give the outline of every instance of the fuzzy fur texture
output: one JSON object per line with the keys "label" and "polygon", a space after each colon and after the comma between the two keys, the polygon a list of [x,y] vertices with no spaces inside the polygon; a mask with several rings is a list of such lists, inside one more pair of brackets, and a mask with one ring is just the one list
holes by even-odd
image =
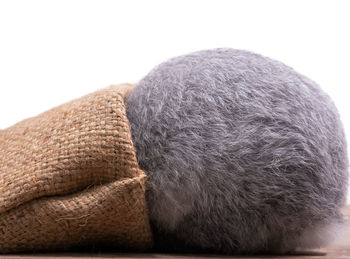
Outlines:
{"label": "fuzzy fur texture", "polygon": [[348,178],[348,162],[345,137],[338,113],[332,101],[315,83],[284,64],[250,52],[231,49],[216,49],[202,51],[174,58],[158,66],[139,82],[126,101],[128,118],[131,124],[132,134],[140,167],[149,175],[147,196],[150,218],[156,232],[175,237],[188,245],[225,253],[287,252],[300,248],[311,248],[324,245],[342,220],[340,209],[345,202]]}

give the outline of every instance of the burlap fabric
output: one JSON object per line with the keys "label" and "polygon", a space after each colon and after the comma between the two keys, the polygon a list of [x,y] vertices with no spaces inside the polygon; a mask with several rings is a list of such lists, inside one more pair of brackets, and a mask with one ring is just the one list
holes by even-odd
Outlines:
{"label": "burlap fabric", "polygon": [[35,117],[22,121],[7,129],[0,131],[0,253],[45,250],[49,251],[67,249],[78,246],[101,244],[124,249],[146,249],[152,247],[152,238],[145,200],[145,174],[138,167],[127,118],[125,113],[124,98],[131,85],[123,85],[106,88],[52,109]]}

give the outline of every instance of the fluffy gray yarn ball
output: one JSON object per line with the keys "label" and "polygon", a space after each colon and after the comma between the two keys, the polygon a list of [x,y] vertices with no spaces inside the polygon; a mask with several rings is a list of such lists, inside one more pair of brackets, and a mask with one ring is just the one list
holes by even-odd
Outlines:
{"label": "fluffy gray yarn ball", "polygon": [[148,175],[147,199],[150,217],[155,232],[183,241],[186,245],[226,253],[288,252],[300,248],[312,248],[324,245],[342,221],[340,209],[345,202],[348,178],[348,162],[345,137],[336,107],[327,95],[312,81],[296,72],[292,68],[263,56],[245,51],[230,49],[215,49],[202,51],[174,58],[158,66],[139,82],[127,99],[127,115],[130,122],[139,165]]}

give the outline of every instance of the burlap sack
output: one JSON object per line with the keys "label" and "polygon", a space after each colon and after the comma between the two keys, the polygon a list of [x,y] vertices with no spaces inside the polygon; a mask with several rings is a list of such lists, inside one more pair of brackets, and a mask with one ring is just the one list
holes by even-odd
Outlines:
{"label": "burlap sack", "polygon": [[123,85],[104,89],[52,109],[35,117],[22,121],[0,132],[0,253],[25,251],[58,250],[81,246],[101,244],[124,249],[146,249],[152,247],[152,238],[145,200],[145,174],[138,167],[127,118],[125,112],[124,97],[131,85]]}

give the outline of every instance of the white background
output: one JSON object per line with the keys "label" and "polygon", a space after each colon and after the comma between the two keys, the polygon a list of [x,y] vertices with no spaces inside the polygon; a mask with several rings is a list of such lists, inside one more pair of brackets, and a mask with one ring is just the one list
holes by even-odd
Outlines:
{"label": "white background", "polygon": [[126,82],[136,82],[157,64],[171,57],[193,51],[210,48],[227,47],[251,50],[284,62],[319,83],[324,90],[333,98],[341,115],[348,139],[350,135],[350,102],[349,98],[350,80],[350,1],[332,0],[327,1],[317,0],[289,0],[226,1],[222,0],[204,1],[165,1],[86,1],[26,1],[6,0],[0,2],[0,129],[5,128],[24,118],[35,115],[51,107],[111,84]]}

